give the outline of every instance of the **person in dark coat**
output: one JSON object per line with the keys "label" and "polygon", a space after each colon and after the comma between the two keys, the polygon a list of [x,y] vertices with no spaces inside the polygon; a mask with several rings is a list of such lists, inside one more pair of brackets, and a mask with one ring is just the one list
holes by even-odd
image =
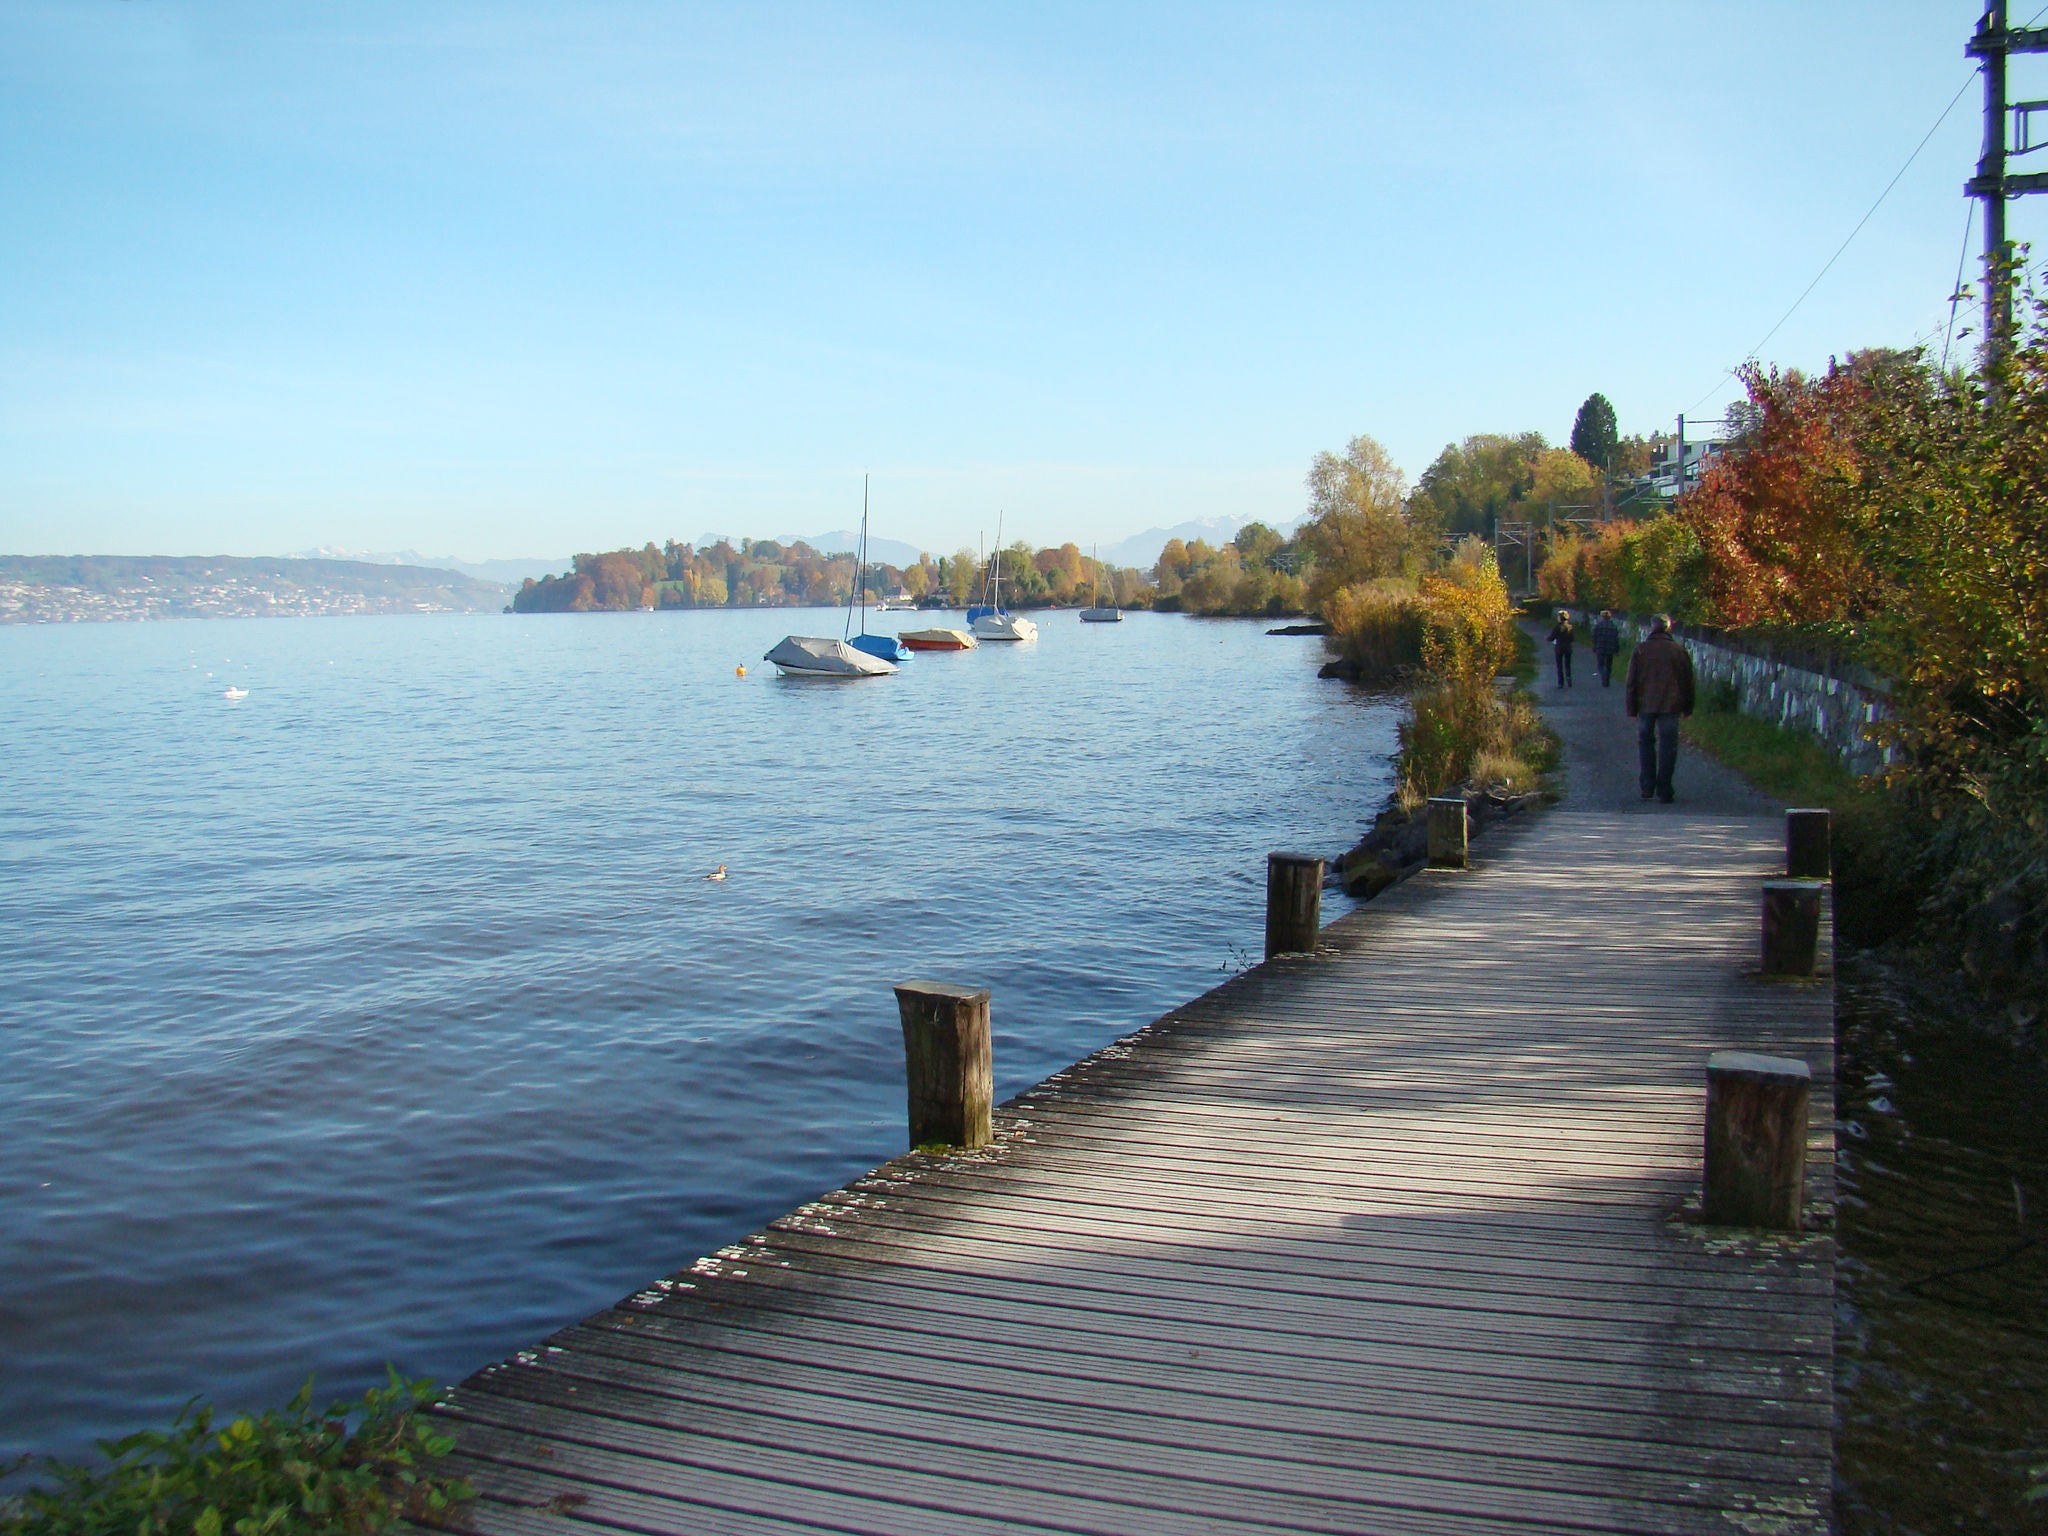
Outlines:
{"label": "person in dark coat", "polygon": [[1670,631],[1669,618],[1660,614],[1652,621],[1651,632],[1634,650],[1625,680],[1625,704],[1627,716],[1637,719],[1641,798],[1669,804],[1674,800],[1673,781],[1681,718],[1693,712],[1695,700],[1694,673],[1691,656]]}
{"label": "person in dark coat", "polygon": [[1557,687],[1561,689],[1572,685],[1572,659],[1576,636],[1568,610],[1561,608],[1557,612],[1556,622],[1548,638],[1554,649],[1556,659]]}
{"label": "person in dark coat", "polygon": [[1592,629],[1592,646],[1600,683],[1603,688],[1610,686],[1613,663],[1620,646],[1620,632],[1611,610],[1602,610]]}

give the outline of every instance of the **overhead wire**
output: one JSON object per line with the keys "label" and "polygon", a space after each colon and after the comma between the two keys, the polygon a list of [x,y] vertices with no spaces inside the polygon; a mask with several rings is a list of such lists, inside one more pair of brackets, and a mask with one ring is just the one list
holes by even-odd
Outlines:
{"label": "overhead wire", "polygon": [[1875,200],[1816,275],[1771,328],[1735,367],[1728,369],[1687,411],[1693,409],[1719,391],[1725,380],[1737,377],[1740,368],[1755,358],[1801,306],[1847,250],[1945,122],[1976,79],[1976,70],[1962,85]]}
{"label": "overhead wire", "polygon": [[[1741,366],[1754,359],[1798,309],[1858,235],[1958,104],[1978,72],[1973,71],[1869,209],[1812,281],[1776,323],[1736,367],[1728,369],[1687,411],[1692,410],[1719,391],[1723,382],[1736,377]],[[1963,258],[1959,261],[1957,283],[1952,291],[1949,335],[1944,344],[1943,372],[1953,334],[1955,309],[1960,295],[1962,266],[1967,257],[1968,233],[1972,220],[1966,215]],[[2043,5],[2020,30],[2033,29],[2048,13],[2048,5]]]}
{"label": "overhead wire", "polygon": [[1975,206],[1974,201],[1966,200],[1966,216],[1955,281],[1951,295],[1940,370],[1943,376],[1947,375],[1950,349],[1954,336],[1957,309],[1962,296],[1963,273],[1967,258],[1971,230],[1974,222]]}

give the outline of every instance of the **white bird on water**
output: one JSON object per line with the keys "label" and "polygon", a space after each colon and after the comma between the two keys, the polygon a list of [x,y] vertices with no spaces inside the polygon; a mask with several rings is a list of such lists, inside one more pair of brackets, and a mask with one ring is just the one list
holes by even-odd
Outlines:
{"label": "white bird on water", "polygon": [[223,697],[228,700],[235,701],[245,699],[248,695],[247,689],[230,685],[224,690]]}
{"label": "white bird on water", "polygon": [[724,881],[728,878],[726,866],[721,863],[715,870],[702,878],[708,881]]}

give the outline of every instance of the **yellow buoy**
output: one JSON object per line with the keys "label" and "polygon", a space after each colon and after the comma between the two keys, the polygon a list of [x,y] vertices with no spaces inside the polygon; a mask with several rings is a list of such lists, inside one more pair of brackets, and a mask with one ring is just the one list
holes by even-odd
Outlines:
{"label": "yellow buoy", "polygon": [[743,665],[738,665],[735,670],[735,676],[744,678],[747,674],[747,668]]}

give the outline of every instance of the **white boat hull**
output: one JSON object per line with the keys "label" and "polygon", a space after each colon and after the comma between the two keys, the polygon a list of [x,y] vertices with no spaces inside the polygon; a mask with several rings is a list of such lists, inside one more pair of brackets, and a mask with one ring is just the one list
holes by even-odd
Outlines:
{"label": "white boat hull", "polygon": [[791,635],[780,642],[763,656],[785,676],[842,679],[889,675],[898,671],[893,663],[860,651],[843,640]]}
{"label": "white boat hull", "polygon": [[984,641],[1029,641],[1037,639],[1038,631],[1035,622],[1017,615],[1002,613],[982,615],[973,622],[973,632],[977,639]]}

